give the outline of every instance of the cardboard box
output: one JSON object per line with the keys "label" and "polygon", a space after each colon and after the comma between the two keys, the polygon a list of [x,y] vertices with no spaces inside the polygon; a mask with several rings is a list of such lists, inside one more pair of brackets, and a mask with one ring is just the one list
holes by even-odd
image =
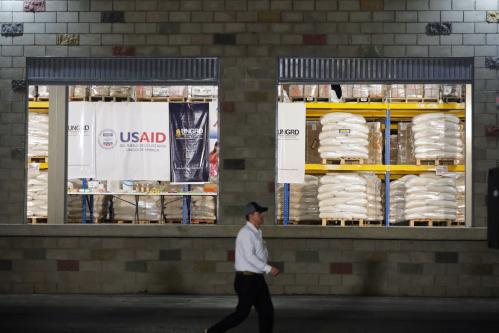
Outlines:
{"label": "cardboard box", "polygon": [[307,164],[319,164],[323,162],[318,151],[319,145],[319,135],[321,131],[322,127],[319,120],[307,120],[306,123],[306,156],[305,156]]}

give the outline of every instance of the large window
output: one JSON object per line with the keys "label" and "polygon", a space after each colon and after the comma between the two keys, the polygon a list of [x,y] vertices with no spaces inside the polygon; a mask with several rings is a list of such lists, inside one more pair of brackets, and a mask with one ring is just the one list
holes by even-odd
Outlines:
{"label": "large window", "polygon": [[[66,202],[66,223],[161,223],[195,223],[211,224],[216,223],[218,212],[218,166],[219,142],[218,87],[211,85],[114,86],[104,85],[73,85],[65,87],[29,86],[27,218],[30,223],[46,223],[50,216],[49,209],[51,186],[58,186],[62,178],[67,179],[66,197],[60,198]],[[66,159],[65,168],[49,177],[52,161],[57,162],[62,156]],[[61,133],[67,143],[61,147],[58,143]],[[57,91],[56,96],[51,96],[49,91]],[[65,173],[64,177],[59,177],[59,173]],[[61,94],[65,100],[60,102]]]}
{"label": "large window", "polygon": [[471,183],[471,160],[466,158],[471,151],[471,85],[448,83],[438,84],[421,82],[408,84],[355,83],[347,84],[323,83],[318,84],[294,84],[290,82],[278,86],[277,171],[276,194],[277,224],[315,224],[327,226],[356,226],[360,227],[403,226],[450,227],[471,226],[471,213],[466,211],[471,202],[471,189],[465,186]]}

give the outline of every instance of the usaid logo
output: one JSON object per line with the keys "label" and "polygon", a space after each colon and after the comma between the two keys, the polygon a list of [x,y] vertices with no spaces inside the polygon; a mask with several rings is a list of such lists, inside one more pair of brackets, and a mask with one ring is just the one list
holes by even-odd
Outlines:
{"label": "usaid logo", "polygon": [[117,140],[117,136],[115,131],[111,129],[104,129],[99,133],[98,138],[98,143],[101,148],[106,149],[111,149],[115,147]]}

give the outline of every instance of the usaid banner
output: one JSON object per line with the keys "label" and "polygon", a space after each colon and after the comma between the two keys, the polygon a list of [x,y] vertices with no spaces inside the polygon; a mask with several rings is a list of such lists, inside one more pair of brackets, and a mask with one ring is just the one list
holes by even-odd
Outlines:
{"label": "usaid banner", "polygon": [[68,179],[81,178],[94,178],[96,173],[95,166],[95,104],[86,102],[70,102],[68,109],[68,126],[67,130],[68,136]]}
{"label": "usaid banner", "polygon": [[208,145],[209,119],[209,103],[170,103],[170,116],[171,166],[171,181],[177,183],[201,183],[209,181]]}
{"label": "usaid banner", "polygon": [[96,109],[96,179],[103,180],[155,180],[170,181],[169,125],[169,110],[168,103],[116,103],[96,102]]}
{"label": "usaid banner", "polygon": [[304,183],[305,169],[305,133],[306,111],[305,103],[278,103],[277,149],[277,183]]}

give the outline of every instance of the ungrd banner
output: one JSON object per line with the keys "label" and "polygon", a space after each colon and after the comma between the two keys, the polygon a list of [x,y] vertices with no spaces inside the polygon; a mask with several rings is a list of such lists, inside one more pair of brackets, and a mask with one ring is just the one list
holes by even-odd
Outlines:
{"label": "ungrd banner", "polygon": [[277,140],[277,167],[278,171],[277,178],[277,183],[303,183],[305,174],[305,134],[306,112],[305,103],[278,103],[278,117]]}
{"label": "ungrd banner", "polygon": [[209,181],[208,141],[209,123],[209,103],[170,103],[170,136],[171,146],[170,150],[171,154],[171,181],[177,183],[203,183]]}
{"label": "ungrd banner", "polygon": [[67,130],[68,136],[68,179],[83,178],[94,178],[96,173],[95,166],[95,103],[83,102],[70,102],[68,109],[68,126]]}
{"label": "ungrd banner", "polygon": [[96,109],[96,179],[103,180],[155,180],[170,181],[170,155],[168,138],[169,128],[169,103],[114,103],[96,102]]}

